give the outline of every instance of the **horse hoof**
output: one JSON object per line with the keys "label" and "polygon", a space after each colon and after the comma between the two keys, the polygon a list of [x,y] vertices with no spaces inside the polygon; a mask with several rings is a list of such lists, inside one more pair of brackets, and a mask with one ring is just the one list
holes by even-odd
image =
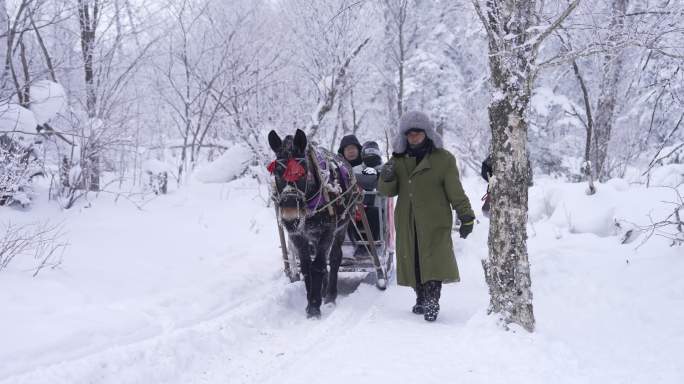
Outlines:
{"label": "horse hoof", "polygon": [[307,307],[306,311],[308,320],[309,319],[318,319],[321,317],[321,313],[320,308],[312,307]]}
{"label": "horse hoof", "polygon": [[324,304],[330,304],[334,306],[336,303],[336,296],[326,296],[324,300]]}

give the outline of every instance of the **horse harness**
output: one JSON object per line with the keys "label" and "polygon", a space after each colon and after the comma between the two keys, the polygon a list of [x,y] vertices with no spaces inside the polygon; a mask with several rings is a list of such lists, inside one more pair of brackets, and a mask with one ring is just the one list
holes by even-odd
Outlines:
{"label": "horse harness", "polygon": [[[282,166],[285,170],[283,178],[287,184],[280,193],[274,183],[272,190],[272,198],[277,207],[283,195],[290,194],[296,198],[298,211],[302,209],[299,205],[299,201],[306,201],[305,209],[307,219],[326,210],[330,216],[339,215],[339,219],[347,216],[352,208],[356,207],[363,195],[351,170],[346,168],[342,161],[337,155],[322,149],[314,150],[313,146],[309,145],[306,152],[308,157],[309,171],[307,172],[303,165],[307,163],[307,157],[295,158],[291,157],[286,160],[277,159],[268,166],[269,172],[273,173],[276,166]],[[297,188],[296,182],[303,177],[307,177],[304,191]],[[310,197],[307,197],[310,186],[315,184],[318,180],[318,191]]]}

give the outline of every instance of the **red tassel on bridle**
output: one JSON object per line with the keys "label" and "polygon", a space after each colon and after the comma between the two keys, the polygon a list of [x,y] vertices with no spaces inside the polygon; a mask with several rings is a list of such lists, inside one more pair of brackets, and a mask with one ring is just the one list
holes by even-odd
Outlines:
{"label": "red tassel on bridle", "polygon": [[288,161],[286,169],[283,178],[288,182],[295,182],[306,175],[306,171],[304,167],[296,160],[291,158]]}
{"label": "red tassel on bridle", "polygon": [[[283,179],[288,182],[295,182],[306,175],[306,171],[299,161],[292,158],[290,158],[287,163],[284,174],[283,175]],[[267,167],[267,170],[272,174],[273,174],[278,163],[278,159],[270,163]]]}

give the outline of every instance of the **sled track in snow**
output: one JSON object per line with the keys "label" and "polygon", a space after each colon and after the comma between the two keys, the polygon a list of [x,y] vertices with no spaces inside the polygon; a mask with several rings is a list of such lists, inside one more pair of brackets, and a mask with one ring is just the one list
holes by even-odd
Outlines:
{"label": "sled track in snow", "polygon": [[[310,351],[319,351],[364,318],[381,292],[374,287],[364,285],[364,289],[373,292],[365,308],[351,307],[350,297],[339,296],[337,306],[326,305],[322,308],[323,316],[319,321],[305,318],[306,294],[302,282],[291,284],[282,279],[277,279],[249,295],[215,309],[194,323],[177,327],[166,323],[162,317],[161,331],[154,336],[118,344],[93,352],[0,379],[0,384],[75,383],[130,383],[149,382],[180,383],[199,382],[242,383],[263,382],[292,365],[305,364],[302,360],[311,359]],[[353,278],[341,280],[340,292],[345,295],[356,289],[361,281]]]}

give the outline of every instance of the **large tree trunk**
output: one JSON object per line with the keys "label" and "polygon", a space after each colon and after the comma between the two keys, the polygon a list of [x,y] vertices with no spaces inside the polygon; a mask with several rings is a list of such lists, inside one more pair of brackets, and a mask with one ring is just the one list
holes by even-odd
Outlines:
{"label": "large tree trunk", "polygon": [[[490,126],[492,133],[492,155],[494,174],[490,182],[491,209],[490,213],[489,250],[488,258],[483,264],[490,293],[490,312],[499,313],[504,323],[517,323],[531,332],[534,328],[530,270],[528,261],[527,244],[528,179],[527,134],[528,125],[525,114],[528,106],[529,99],[521,89],[516,90],[509,88],[513,93],[491,103],[489,107]],[[501,73],[509,73],[506,69],[493,67],[492,69]]]}
{"label": "large tree trunk", "polygon": [[532,85],[536,74],[535,61],[541,44],[576,8],[580,0],[573,0],[555,22],[543,27],[535,24],[536,0],[486,0],[486,12],[483,12],[478,0],[472,0],[474,7],[487,33],[489,45],[489,61],[493,87],[493,97],[488,109],[492,136],[492,147],[493,175],[490,179],[491,204],[488,260],[482,260],[490,295],[489,312],[498,314],[504,324],[517,323],[529,331],[534,331],[535,320],[533,312],[530,271],[526,242],[527,238],[528,184],[531,174],[528,167],[527,145],[528,113]]}
{"label": "large tree trunk", "polygon": [[594,178],[604,181],[608,175],[606,167],[606,161],[608,153],[608,145],[610,140],[615,117],[619,79],[622,73],[623,61],[621,50],[617,45],[624,30],[624,19],[628,0],[613,0],[611,20],[609,27],[611,35],[608,42],[608,49],[605,55],[601,72],[600,91],[597,104],[592,151]]}
{"label": "large tree trunk", "polygon": [[531,283],[526,241],[528,197],[527,116],[530,94],[529,84],[533,76],[532,67],[534,57],[528,34],[533,22],[535,1],[520,1],[513,3],[493,0],[487,2],[487,18],[490,30],[503,30],[502,35],[516,36],[511,39],[490,42],[490,67],[494,89],[494,97],[488,109],[492,136],[492,155],[494,174],[490,181],[491,204],[488,259],[482,261],[490,294],[489,312],[498,314],[503,324],[516,323],[533,332],[535,322],[533,313]]}

